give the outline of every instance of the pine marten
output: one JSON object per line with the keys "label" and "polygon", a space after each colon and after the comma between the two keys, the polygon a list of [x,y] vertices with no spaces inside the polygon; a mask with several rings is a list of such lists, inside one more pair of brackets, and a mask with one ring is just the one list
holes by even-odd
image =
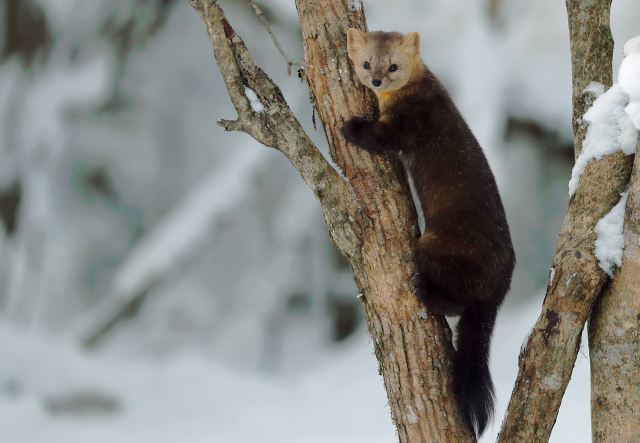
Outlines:
{"label": "pine marten", "polygon": [[420,35],[416,32],[405,35],[394,32],[364,32],[349,28],[347,49],[359,81],[376,93],[381,114],[377,122],[354,116],[343,124],[341,132],[348,141],[372,153],[398,153],[412,180],[424,214],[425,229],[418,241],[417,258],[416,295],[432,313],[460,317],[457,327],[456,350],[453,363],[453,386],[458,409],[472,431],[479,437],[485,431],[494,411],[494,390],[489,369],[489,348],[497,312],[509,289],[516,260],[505,213],[494,177],[482,149],[442,84],[420,59]]}

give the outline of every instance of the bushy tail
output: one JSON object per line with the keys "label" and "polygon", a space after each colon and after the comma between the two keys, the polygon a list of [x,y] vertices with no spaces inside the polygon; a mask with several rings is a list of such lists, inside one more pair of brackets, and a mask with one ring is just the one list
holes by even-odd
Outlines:
{"label": "bushy tail", "polygon": [[497,312],[497,308],[485,310],[471,306],[465,310],[461,316],[457,326],[457,348],[454,358],[454,392],[459,411],[469,426],[479,439],[493,418],[494,410],[494,390],[489,369],[489,353],[491,337],[495,322]]}

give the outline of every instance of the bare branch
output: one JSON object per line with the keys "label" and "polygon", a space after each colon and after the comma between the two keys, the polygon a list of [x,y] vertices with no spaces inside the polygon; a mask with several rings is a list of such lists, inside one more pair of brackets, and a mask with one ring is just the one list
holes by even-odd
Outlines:
{"label": "bare branch", "polygon": [[573,114],[572,118],[574,135],[574,156],[578,157],[582,149],[582,142],[586,134],[587,125],[582,119],[583,115],[592,104],[595,98],[591,92],[584,94],[584,90],[593,80],[610,87],[613,82],[612,55],[614,43],[610,27],[610,7],[613,0],[599,0],[592,2],[585,2],[577,0],[566,0],[569,23],[572,60],[572,94]]}
{"label": "bare branch", "polygon": [[135,317],[138,313],[140,308],[155,285],[151,284],[141,292],[135,295],[118,307],[116,308],[115,312],[110,312],[108,318],[96,329],[91,332],[88,338],[83,340],[83,345],[87,348],[95,347],[97,343],[103,339],[106,335],[120,323]]}
{"label": "bare branch", "polygon": [[251,0],[246,0],[249,7],[253,9],[255,13],[258,17],[271,37],[274,43],[287,65],[287,71],[289,76],[291,76],[291,66],[293,65],[308,68],[312,66],[304,63],[291,61],[287,56],[276,37],[271,28],[266,18],[256,4]]}
{"label": "bare branch", "polygon": [[207,26],[212,45],[216,48],[215,53],[216,60],[219,66],[232,102],[237,112],[240,120],[248,119],[251,113],[251,108],[250,103],[244,92],[244,87],[239,69],[236,64],[234,55],[229,45],[224,43],[226,37],[224,33],[212,27],[209,22],[214,20],[209,16],[219,8],[216,2],[217,0],[198,0],[190,2]]}
{"label": "bare branch", "polygon": [[[239,130],[250,135],[258,141],[282,152],[294,165],[321,204],[329,230],[335,243],[342,253],[349,257],[359,254],[360,242],[360,225],[364,222],[357,196],[350,184],[337,173],[311,141],[287,104],[280,90],[266,74],[263,70],[258,67],[241,39],[228,22],[222,10],[216,2],[210,4],[207,0],[190,0],[191,4],[206,24],[216,59],[221,71],[231,99],[239,115],[236,121],[221,120],[217,123],[227,130]],[[254,112],[250,101],[247,97],[245,88],[251,89],[265,108],[264,112]]]}

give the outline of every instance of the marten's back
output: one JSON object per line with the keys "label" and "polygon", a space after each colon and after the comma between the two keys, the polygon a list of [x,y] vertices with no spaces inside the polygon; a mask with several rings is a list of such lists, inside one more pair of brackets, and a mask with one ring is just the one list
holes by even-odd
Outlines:
{"label": "marten's back", "polygon": [[413,180],[425,217],[426,231],[445,223],[450,231],[457,225],[461,227],[471,227],[490,239],[492,244],[506,253],[505,259],[512,259],[513,253],[506,217],[495,180],[482,149],[442,84],[424,65],[420,64],[415,69],[420,71],[401,89],[387,93],[381,107],[381,119],[396,126],[403,147],[401,156]]}

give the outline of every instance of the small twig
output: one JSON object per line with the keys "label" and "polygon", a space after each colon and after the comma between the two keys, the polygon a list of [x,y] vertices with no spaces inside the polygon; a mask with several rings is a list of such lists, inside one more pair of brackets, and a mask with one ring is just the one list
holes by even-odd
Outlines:
{"label": "small twig", "polygon": [[252,8],[270,35],[275,45],[284,59],[287,65],[287,71],[289,76],[291,76],[291,65],[300,66],[304,68],[308,68],[312,66],[301,62],[294,62],[289,59],[285,53],[283,49],[279,43],[268,22],[262,12],[255,3],[251,0],[245,0],[251,9]]}

